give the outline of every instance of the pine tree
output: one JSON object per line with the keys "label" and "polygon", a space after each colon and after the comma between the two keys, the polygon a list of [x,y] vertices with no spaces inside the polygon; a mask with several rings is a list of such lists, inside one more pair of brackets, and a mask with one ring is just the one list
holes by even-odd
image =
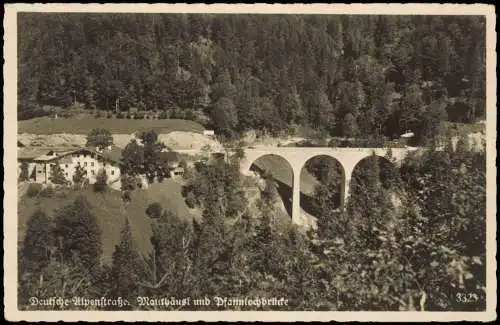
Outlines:
{"label": "pine tree", "polygon": [[99,192],[102,193],[106,191],[107,187],[107,179],[108,179],[106,171],[104,169],[100,169],[97,174],[96,178],[96,182],[94,183],[94,187],[93,187],[95,192]]}
{"label": "pine tree", "polygon": [[27,271],[39,270],[43,268],[49,263],[51,256],[51,249],[54,244],[52,233],[52,224],[48,216],[41,210],[37,210],[29,219],[26,226],[27,228],[22,247],[21,258],[24,264],[24,269]]}
{"label": "pine tree", "polygon": [[348,202],[348,213],[355,220],[357,225],[355,231],[359,233],[359,238],[372,247],[378,243],[374,234],[375,229],[384,223],[383,216],[391,211],[392,205],[387,191],[382,185],[380,167],[380,157],[373,155],[368,158],[363,159],[354,169],[351,184],[350,198]]}
{"label": "pine tree", "polygon": [[217,274],[217,279],[232,272],[230,265],[232,258],[232,249],[234,242],[238,240],[237,236],[230,225],[235,222],[240,222],[245,214],[247,203],[241,183],[241,176],[237,165],[220,161],[214,164],[205,166],[197,176],[193,185],[201,204],[203,211],[203,221],[195,230],[194,240],[195,254],[193,258],[195,277],[204,283],[203,287],[206,292],[212,293],[217,292],[218,284],[209,274]]}
{"label": "pine tree", "polygon": [[192,286],[195,285],[192,281],[192,273],[197,271],[192,266],[192,257],[189,251],[191,247],[193,239],[193,235],[190,225],[184,220],[180,220],[178,216],[167,210],[161,217],[156,219],[152,224],[152,234],[151,241],[153,248],[148,264],[149,266],[146,279],[140,282],[144,288],[152,290],[152,292],[160,294],[165,291],[172,295],[182,295],[189,296]]}
{"label": "pine tree", "polygon": [[82,196],[78,196],[73,203],[62,208],[56,212],[54,233],[59,244],[61,256],[64,261],[70,261],[74,259],[80,261],[85,268],[91,272],[93,268],[99,268],[102,250],[101,237],[101,230],[96,217],[91,211],[91,207],[86,198]]}
{"label": "pine tree", "polygon": [[447,120],[446,103],[443,101],[434,101],[427,107],[426,111],[423,115],[420,133],[423,134],[421,142],[432,146],[436,146],[439,142],[441,136],[443,132],[443,122]]}
{"label": "pine tree", "polygon": [[[31,310],[46,310],[50,311],[71,310],[89,310],[92,306],[74,306],[56,305],[52,304],[32,306],[30,303],[30,298],[38,296],[51,297],[59,297],[62,299],[71,299],[76,296],[83,297],[92,297],[97,293],[92,285],[92,278],[88,271],[84,269],[79,265],[59,261],[55,259],[51,259],[46,265],[35,274],[24,274],[19,286],[19,305],[20,309]],[[99,290],[97,294],[100,295]]]}
{"label": "pine tree", "polygon": [[133,239],[130,223],[128,218],[127,218],[121,232],[119,245],[115,246],[112,263],[111,270],[112,289],[111,290],[113,297],[121,297],[126,298],[131,302],[135,301],[135,298],[138,294],[138,289],[143,267]]}
{"label": "pine tree", "polygon": [[466,135],[464,136],[459,137],[456,147],[456,149],[455,151],[462,154],[470,151],[470,144],[469,137]]}
{"label": "pine tree", "polygon": [[129,175],[133,176],[138,175],[144,173],[145,167],[144,147],[139,145],[136,140],[132,140],[131,142],[126,145],[122,153],[122,172]]}
{"label": "pine tree", "polygon": [[349,113],[344,116],[344,117],[342,121],[342,134],[347,137],[351,138],[356,137],[359,135],[360,131],[355,118],[353,114]]}
{"label": "pine tree", "polygon": [[212,115],[217,128],[219,130],[227,135],[231,135],[231,132],[238,123],[238,118],[235,105],[232,99],[228,97],[221,97],[215,102]]}
{"label": "pine tree", "polygon": [[29,180],[29,167],[27,162],[23,161],[21,164],[20,169],[21,170],[19,176],[19,181],[25,181]]}
{"label": "pine tree", "polygon": [[341,231],[341,225],[338,216],[338,198],[339,192],[337,187],[332,183],[326,184],[319,184],[315,187],[314,196],[315,197],[314,204],[314,210],[317,217],[317,234],[320,239],[330,239],[336,236],[338,236]]}
{"label": "pine tree", "polygon": [[309,121],[316,129],[327,128],[333,129],[334,125],[335,117],[333,107],[329,99],[324,90],[318,90],[313,92],[314,94],[310,104]]}
{"label": "pine tree", "polygon": [[282,117],[286,117],[287,122],[290,123],[301,125],[305,123],[305,113],[300,96],[297,91],[296,86],[292,86],[288,91],[286,91],[281,102],[280,109],[280,113]]}
{"label": "pine tree", "polygon": [[113,137],[110,131],[106,129],[98,128],[94,129],[93,128],[89,134],[88,133],[87,139],[86,146],[94,148],[99,147],[100,149],[104,149],[108,147],[109,146],[113,145]]}
{"label": "pine tree", "polygon": [[95,84],[94,77],[90,74],[88,70],[85,70],[84,76],[83,77],[85,86],[83,96],[84,100],[84,104],[85,104],[87,109],[95,110],[97,108],[96,101],[96,97]]}
{"label": "pine tree", "polygon": [[262,216],[259,224],[256,226],[255,233],[253,240],[254,249],[255,256],[251,259],[254,263],[254,269],[255,269],[263,274],[272,274],[275,268],[275,266],[273,262],[276,252],[273,246],[276,245],[275,240],[277,234],[273,229],[271,217],[273,210],[272,206],[264,203],[262,207]]}
{"label": "pine tree", "polygon": [[51,173],[49,179],[53,184],[64,185],[66,185],[68,182],[65,176],[65,174],[63,170],[59,165],[60,164],[55,163],[52,167],[51,169]]}
{"label": "pine tree", "polygon": [[154,182],[155,178],[159,181],[162,181],[166,176],[168,172],[168,164],[161,156],[162,151],[166,148],[165,144],[158,140],[158,135],[154,130],[146,132],[143,132],[140,137],[144,145],[143,149],[144,155],[144,170],[147,178],[150,183]]}
{"label": "pine tree", "polygon": [[228,69],[226,67],[216,78],[215,84],[212,87],[212,97],[215,102],[224,97],[228,98],[233,100],[236,94],[236,89],[231,80],[231,76]]}
{"label": "pine tree", "polygon": [[78,165],[75,170],[75,172],[72,178],[73,182],[77,188],[82,188],[83,184],[89,180],[86,177],[86,171],[82,166]]}

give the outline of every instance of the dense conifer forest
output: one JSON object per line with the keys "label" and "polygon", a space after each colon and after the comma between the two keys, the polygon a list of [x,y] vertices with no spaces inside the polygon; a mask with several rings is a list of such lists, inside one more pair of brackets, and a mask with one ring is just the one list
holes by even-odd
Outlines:
{"label": "dense conifer forest", "polygon": [[92,14],[22,13],[19,17],[19,41],[18,45],[20,118],[30,117],[39,105],[52,105],[68,107],[77,102],[90,109],[113,111],[118,100],[121,110],[133,109],[163,111],[190,119],[200,112],[208,117],[219,131],[231,134],[250,129],[258,129],[276,133],[293,125],[304,125],[334,135],[347,137],[384,135],[390,138],[412,129],[423,143],[436,132],[437,121],[471,122],[485,116],[485,19],[479,16],[275,15],[173,14]]}

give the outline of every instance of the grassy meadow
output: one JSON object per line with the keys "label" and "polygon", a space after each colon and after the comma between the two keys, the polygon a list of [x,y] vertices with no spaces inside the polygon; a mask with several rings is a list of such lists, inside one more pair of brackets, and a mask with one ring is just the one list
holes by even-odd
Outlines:
{"label": "grassy meadow", "polygon": [[104,128],[115,134],[129,134],[138,131],[146,131],[153,130],[159,134],[180,131],[202,133],[204,129],[202,125],[194,121],[178,119],[166,119],[162,120],[148,119],[125,119],[82,117],[60,118],[54,119],[50,117],[42,117],[20,121],[18,123],[18,133],[43,134],[71,133],[74,134],[88,134],[93,128]]}
{"label": "grassy meadow", "polygon": [[181,218],[188,220],[198,216],[196,210],[189,210],[181,195],[181,185],[169,178],[160,183],[153,184],[147,189],[142,189],[134,192],[130,203],[124,205],[119,191],[110,189],[104,194],[96,193],[90,189],[79,191],[67,189],[59,195],[55,195],[51,197],[22,197],[18,203],[18,218],[19,240],[23,240],[26,229],[26,223],[30,216],[39,208],[46,212],[50,217],[54,217],[56,211],[60,208],[73,202],[77,195],[82,194],[86,197],[92,207],[92,213],[98,218],[102,231],[103,257],[106,262],[110,262],[115,245],[119,244],[121,227],[125,224],[125,220],[128,216],[131,226],[133,235],[139,252],[147,256],[151,249],[150,238],[152,234],[151,229],[151,219],[144,213],[150,203],[159,202],[163,207],[175,213]]}

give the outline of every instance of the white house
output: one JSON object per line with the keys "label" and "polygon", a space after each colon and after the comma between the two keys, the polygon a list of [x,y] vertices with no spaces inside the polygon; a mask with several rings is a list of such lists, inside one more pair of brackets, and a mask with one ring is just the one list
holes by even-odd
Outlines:
{"label": "white house", "polygon": [[181,177],[184,175],[185,171],[183,167],[178,166],[170,170],[170,177],[174,179]]}
{"label": "white house", "polygon": [[83,147],[74,150],[62,152],[51,151],[33,158],[27,157],[19,157],[19,163],[24,162],[28,164],[28,171],[30,180],[38,183],[47,184],[51,183],[50,178],[52,169],[57,165],[62,169],[66,178],[69,182],[73,182],[73,177],[79,165],[86,172],[86,176],[90,184],[95,183],[97,175],[100,170],[104,170],[108,178],[107,180],[108,184],[119,186],[120,178],[120,171],[121,149],[114,147],[109,147],[103,150]]}
{"label": "white house", "polygon": [[215,136],[215,131],[213,130],[204,130],[203,133],[204,136]]}

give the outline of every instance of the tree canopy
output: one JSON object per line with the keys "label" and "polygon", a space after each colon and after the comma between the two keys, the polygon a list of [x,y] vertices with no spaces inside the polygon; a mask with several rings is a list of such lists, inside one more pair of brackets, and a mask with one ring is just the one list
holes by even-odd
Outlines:
{"label": "tree canopy", "polygon": [[91,147],[103,149],[107,148],[109,146],[113,145],[113,137],[110,131],[106,129],[98,128],[91,130],[91,131],[87,137],[87,139],[86,146]]}
{"label": "tree canopy", "polygon": [[354,136],[361,130],[368,136],[382,133],[388,136],[404,133],[409,127],[414,132],[429,133],[429,123],[424,120],[426,111],[433,111],[432,101],[441,100],[451,120],[469,122],[485,116],[485,19],[480,16],[284,15],[175,14],[21,13],[19,19],[19,99],[22,104],[19,111],[24,117],[37,116],[39,107],[46,104],[67,107],[79,102],[89,109],[114,111],[119,102],[119,110],[160,110],[188,118],[193,110],[212,119],[215,126],[225,133],[254,129],[283,130],[292,123],[328,130],[332,134]]}

